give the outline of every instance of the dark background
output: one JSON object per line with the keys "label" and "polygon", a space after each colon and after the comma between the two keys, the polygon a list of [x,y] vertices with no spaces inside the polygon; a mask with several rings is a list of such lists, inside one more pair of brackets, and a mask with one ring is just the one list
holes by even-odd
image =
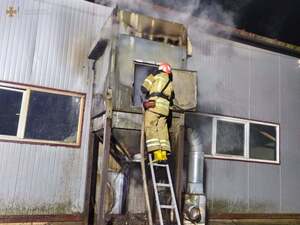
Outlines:
{"label": "dark background", "polygon": [[235,27],[250,32],[300,46],[300,0],[221,0],[153,0],[153,2],[163,5],[167,7],[176,8],[179,10],[189,3],[194,4],[198,7],[192,11],[194,16],[201,15],[201,12],[208,9],[215,12],[207,15],[212,20],[227,25],[233,25],[231,24],[226,24],[226,20],[224,20],[224,13],[232,14],[233,22]]}
{"label": "dark background", "polygon": [[[226,25],[232,26],[243,30],[292,44],[300,46],[300,28],[299,24],[300,20],[300,0],[111,0],[114,2],[124,2],[129,6],[143,1],[150,2],[169,8],[190,13],[194,16],[200,16],[205,13],[210,20]],[[109,0],[86,0],[92,2],[101,2],[106,3],[111,1]],[[231,19],[229,21],[225,19],[229,15]]]}

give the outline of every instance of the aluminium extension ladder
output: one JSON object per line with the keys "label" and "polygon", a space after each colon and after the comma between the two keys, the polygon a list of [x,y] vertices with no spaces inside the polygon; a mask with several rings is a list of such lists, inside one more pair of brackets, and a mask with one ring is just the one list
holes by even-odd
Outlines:
{"label": "aluminium extension ladder", "polygon": [[[164,225],[164,223],[162,215],[162,209],[165,209],[174,210],[176,219],[176,223],[177,225],[181,225],[180,218],[177,205],[174,191],[172,181],[170,170],[168,164],[164,164],[154,163],[153,162],[151,154],[149,154],[149,163],[151,171],[152,182],[153,184],[155,197],[156,205],[159,217],[160,225]],[[162,187],[169,188],[171,193],[171,205],[161,205],[158,191],[158,187]],[[154,167],[158,167],[163,168],[166,170],[167,177],[168,179],[168,183],[157,183],[155,174]]]}

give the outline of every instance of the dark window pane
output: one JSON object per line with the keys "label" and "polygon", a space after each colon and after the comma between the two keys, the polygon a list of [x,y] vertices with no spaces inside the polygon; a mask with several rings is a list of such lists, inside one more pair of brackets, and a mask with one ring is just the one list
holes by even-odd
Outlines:
{"label": "dark window pane", "polygon": [[141,92],[141,87],[145,78],[156,68],[157,68],[157,66],[148,64],[135,64],[134,80],[133,89],[133,105],[136,106],[141,106],[141,101],[140,97],[144,95]]}
{"label": "dark window pane", "polygon": [[196,132],[200,139],[200,141],[203,146],[203,150],[205,154],[211,154],[212,138],[212,117],[205,116],[197,114],[189,113],[187,113],[186,116],[186,127],[190,128],[194,131]]}
{"label": "dark window pane", "polygon": [[271,160],[276,160],[276,127],[258,124],[250,124],[250,158],[256,159]]}
{"label": "dark window pane", "polygon": [[217,134],[216,149],[216,153],[221,154],[233,155],[242,156],[244,155],[244,124],[230,122],[224,121],[217,121]]}
{"label": "dark window pane", "polygon": [[16,136],[17,134],[19,118],[19,115],[21,107],[23,93],[15,91],[0,89],[0,135],[9,135]]}
{"label": "dark window pane", "polygon": [[29,108],[25,134],[25,138],[46,140],[61,141],[69,143],[75,143],[77,136],[77,128],[79,119],[80,103],[80,98],[78,97],[67,96],[56,94],[52,94],[41,92],[32,91],[30,99]]}

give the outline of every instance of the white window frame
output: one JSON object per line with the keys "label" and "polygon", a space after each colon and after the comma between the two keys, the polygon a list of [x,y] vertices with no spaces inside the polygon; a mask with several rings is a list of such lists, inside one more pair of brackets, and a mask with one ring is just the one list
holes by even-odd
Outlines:
{"label": "white window frame", "polygon": [[[279,149],[280,143],[280,128],[279,124],[244,119],[237,118],[203,113],[197,113],[198,115],[210,117],[212,118],[212,139],[211,154],[205,154],[206,158],[229,159],[244,161],[257,162],[276,164],[280,164],[280,153]],[[275,127],[276,129],[276,160],[272,160],[254,159],[250,158],[250,124],[257,124]],[[223,121],[235,123],[244,124],[244,155],[242,156],[222,154],[216,152],[217,130],[217,121]]]}
{"label": "white window frame", "polygon": [[[238,158],[245,158],[247,153],[246,148],[246,144],[247,140],[246,135],[246,125],[242,122],[238,120],[235,119],[223,118],[212,117],[213,121],[213,126],[212,131],[213,129],[212,144],[212,154],[216,156],[227,157],[233,158],[231,157]],[[217,127],[218,121],[222,121],[244,125],[244,146],[243,150],[244,154],[243,156],[234,155],[217,153],[217,146],[216,148],[217,142]]]}
{"label": "white window frame", "polygon": [[[4,135],[0,134],[0,141],[7,141],[24,143],[39,144],[44,144],[60,146],[79,147],[81,146],[82,130],[84,112],[85,102],[85,93],[80,93],[74,92],[55,89],[40,87],[31,86],[19,84],[3,82],[0,82],[0,89],[9,90],[23,93],[20,112],[19,117],[17,133],[16,135]],[[50,94],[55,94],[76,97],[80,97],[80,107],[77,130],[77,138],[75,143],[69,143],[60,141],[56,141],[36,139],[30,139],[24,137],[25,133],[28,111],[29,107],[30,95],[32,91],[37,91]]]}

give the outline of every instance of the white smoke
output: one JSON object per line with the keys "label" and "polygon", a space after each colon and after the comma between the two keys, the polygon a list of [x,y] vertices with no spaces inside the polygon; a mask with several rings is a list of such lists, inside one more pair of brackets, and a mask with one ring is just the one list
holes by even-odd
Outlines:
{"label": "white smoke", "polygon": [[[222,25],[223,24],[229,27],[235,27],[234,18],[234,12],[229,10],[225,10],[221,4],[215,3],[206,4],[203,0],[159,0],[143,0],[96,0],[96,2],[102,4],[112,6],[118,5],[119,8],[139,13],[156,18],[163,19],[183,24],[187,27],[197,27],[197,32],[208,33],[212,33],[214,34],[219,32],[219,28],[214,21],[222,21]],[[244,6],[251,0],[244,0],[243,5],[240,4],[240,8]],[[162,3],[158,6],[157,2]]]}
{"label": "white smoke", "polygon": [[187,138],[191,148],[198,148],[202,143],[200,135],[194,130],[190,128],[188,128],[187,131]]}

